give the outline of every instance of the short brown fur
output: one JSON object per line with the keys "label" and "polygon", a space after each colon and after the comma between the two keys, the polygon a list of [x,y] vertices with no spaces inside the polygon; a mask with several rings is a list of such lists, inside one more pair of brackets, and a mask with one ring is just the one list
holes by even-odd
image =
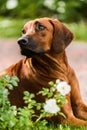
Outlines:
{"label": "short brown fur", "polygon": [[[24,31],[22,36],[22,40],[25,38],[32,41],[32,45],[30,41],[27,43],[27,47],[34,52],[35,52],[33,56],[29,51],[29,55],[27,54],[26,49],[22,48],[26,45],[21,46],[20,44],[21,49],[25,49],[22,51],[24,51],[26,58],[11,66],[4,71],[6,75],[7,74],[11,76],[15,75],[19,77],[20,81],[18,87],[17,87],[13,90],[9,96],[12,105],[16,105],[18,107],[22,107],[24,106],[23,97],[23,92],[26,90],[36,95],[36,99],[38,102],[42,102],[45,100],[42,96],[38,95],[37,97],[36,93],[41,90],[42,90],[43,87],[49,87],[48,82],[51,81],[56,81],[56,79],[60,79],[60,80],[68,82],[71,86],[71,91],[66,97],[68,101],[63,107],[62,110],[66,116],[66,119],[62,118],[58,116],[56,117],[56,121],[60,121],[73,124],[74,125],[87,125],[87,121],[85,121],[87,118],[87,107],[83,102],[81,96],[80,97],[79,84],[77,78],[74,71],[70,66],[68,63],[67,57],[66,55],[65,48],[69,45],[73,38],[73,33],[63,24],[59,21],[55,19],[45,18],[39,18],[41,19],[36,19],[25,24],[24,27]],[[41,25],[45,26],[45,29],[39,30],[40,29],[41,29],[37,23],[39,22]],[[43,52],[44,50],[44,54],[40,54]],[[1,72],[1,76],[2,74],[4,72]]]}

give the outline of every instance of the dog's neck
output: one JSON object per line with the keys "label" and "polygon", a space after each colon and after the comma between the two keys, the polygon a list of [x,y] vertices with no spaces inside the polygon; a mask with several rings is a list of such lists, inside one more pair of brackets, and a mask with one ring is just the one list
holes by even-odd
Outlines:
{"label": "dog's neck", "polygon": [[68,71],[67,67],[68,68],[66,53],[64,52],[62,52],[62,53],[55,56],[52,56],[54,55],[48,53],[42,56],[34,57],[30,59],[29,60],[28,58],[26,63],[28,67],[28,63],[29,63],[33,72],[34,73],[38,74],[38,76],[47,78],[47,79],[49,78],[50,80],[54,80],[59,78],[59,76],[61,80],[67,80],[67,75]]}

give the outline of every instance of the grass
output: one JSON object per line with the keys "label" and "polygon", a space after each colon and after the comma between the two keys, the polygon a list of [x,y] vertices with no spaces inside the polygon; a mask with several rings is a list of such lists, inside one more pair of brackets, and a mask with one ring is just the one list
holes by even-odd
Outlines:
{"label": "grass", "polygon": [[[19,19],[15,20],[17,19],[13,19],[7,18],[9,19],[5,18],[0,18],[0,38],[15,38],[20,36],[21,35],[21,31],[23,26],[28,20]],[[78,23],[65,24],[69,27],[69,29],[74,33],[75,37],[75,40],[86,41],[87,41],[87,23],[82,21]]]}
{"label": "grass", "polygon": [[75,37],[76,40],[85,41],[87,41],[87,23],[83,21],[78,22],[80,23],[74,23],[68,24],[68,26],[73,33],[74,33]]}
{"label": "grass", "polygon": [[23,26],[26,22],[28,20],[18,20],[10,19],[0,18],[0,38],[12,38],[19,37],[21,34],[21,29],[22,31]]}
{"label": "grass", "polygon": [[47,126],[45,126],[41,128],[41,126],[37,125],[39,126],[34,127],[34,130],[87,130],[87,128],[86,128],[82,126],[77,127],[68,125],[67,124],[63,125],[62,124],[55,126],[54,124],[50,124]]}

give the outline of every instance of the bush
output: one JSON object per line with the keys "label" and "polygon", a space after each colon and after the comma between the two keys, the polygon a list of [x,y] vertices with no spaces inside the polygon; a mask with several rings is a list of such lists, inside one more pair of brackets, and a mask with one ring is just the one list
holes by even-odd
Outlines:
{"label": "bush", "polygon": [[[29,0],[25,1],[25,0],[1,0],[0,3],[0,16],[9,17],[9,16],[13,18],[20,18],[20,19],[24,18],[24,19],[26,18],[33,19],[37,17],[43,17],[45,16],[54,17],[58,18],[64,22],[73,22],[80,21],[82,18],[87,19],[87,15],[86,11],[87,5],[87,1],[85,0],[78,0],[80,1],[72,0],[74,1],[70,0],[49,0],[51,1],[47,0],[31,0],[33,1]],[[14,3],[14,1],[18,2],[16,3],[18,4],[14,7],[13,5],[13,8],[9,8],[7,7],[7,3],[10,2],[10,3]],[[9,6],[11,7],[11,5]]]}
{"label": "bush", "polygon": [[[59,130],[67,130],[67,129],[71,130],[75,129],[75,130],[79,130],[77,127],[77,129],[74,128],[76,127],[71,127],[68,125],[67,124],[63,125],[59,124],[61,125],[56,126],[53,124],[52,123],[49,125],[48,121],[44,119],[44,117],[50,117],[54,115],[59,114],[65,118],[65,115],[61,112],[61,108],[64,103],[67,102],[66,97],[65,99],[65,94],[67,94],[70,90],[70,86],[65,82],[61,82],[58,80],[57,79],[56,83],[51,82],[49,83],[51,87],[49,88],[51,89],[43,88],[44,89],[37,94],[42,94],[42,96],[47,96],[46,103],[37,103],[34,99],[35,95],[30,93],[26,91],[24,93],[24,100],[27,105],[22,108],[18,108],[15,106],[11,106],[10,102],[8,98],[9,92],[9,90],[13,90],[13,86],[15,86],[17,87],[19,79],[16,76],[10,77],[7,75],[0,77],[0,129],[3,130],[20,130],[18,129],[25,130],[54,130],[52,129]],[[34,109],[36,106],[36,109],[40,111],[40,115],[36,115]],[[53,93],[56,89],[57,92],[57,90],[59,91],[57,94],[53,94]],[[79,126],[80,130],[82,130],[86,128],[80,127]],[[63,84],[63,89],[60,89],[60,86],[61,88]],[[54,107],[54,109],[50,109],[50,107]],[[35,120],[33,121],[32,119],[34,116]],[[66,88],[67,86],[68,88],[67,90]],[[65,87],[64,86],[65,84]],[[65,92],[64,90],[65,89]]]}
{"label": "bush", "polygon": [[[49,108],[53,106],[49,106],[50,105],[46,102],[45,104],[41,103],[37,103],[34,99],[35,95],[30,93],[26,91],[24,93],[24,100],[27,105],[22,108],[18,108],[15,106],[11,106],[10,102],[8,98],[9,92],[9,90],[13,90],[13,86],[17,86],[18,81],[19,81],[17,77],[13,76],[14,77],[9,77],[8,75],[0,77],[0,129],[4,130],[8,129],[9,130],[13,129],[16,130],[16,129],[27,130],[31,128],[32,129],[37,125],[39,121],[39,126],[44,127],[47,122],[45,119],[41,120],[42,118],[47,117],[49,116],[49,112],[51,117],[53,115],[57,113],[58,113],[65,117],[65,115],[61,112],[61,108],[62,106],[66,101],[65,97],[59,93],[56,95],[55,93],[55,99],[51,98],[53,97],[53,93],[55,90],[55,86],[53,82],[50,82],[51,87],[50,90],[46,88],[45,90],[45,88],[40,92],[37,94],[43,94],[41,95],[46,96],[50,99],[46,100],[51,104],[51,102],[54,103],[54,111],[50,110],[51,109]],[[35,114],[34,107],[41,112],[39,116]],[[57,103],[61,103],[61,106],[56,104],[56,100],[59,102]],[[34,123],[32,119],[34,117],[35,119]],[[44,107],[45,109],[42,108]]]}

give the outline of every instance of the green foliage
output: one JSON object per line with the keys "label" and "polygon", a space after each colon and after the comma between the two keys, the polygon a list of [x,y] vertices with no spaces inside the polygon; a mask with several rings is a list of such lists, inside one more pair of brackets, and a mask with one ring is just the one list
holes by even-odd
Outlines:
{"label": "green foliage", "polygon": [[[17,38],[21,36],[21,31],[23,27],[24,24],[28,21],[29,21],[29,19],[25,19],[25,20],[22,19],[18,20],[10,19],[0,18],[0,38],[15,38],[16,37]],[[67,25],[69,29],[73,32],[75,36],[75,40],[87,41],[87,34],[86,36],[87,32],[87,26],[86,22],[80,21],[82,22],[76,23],[66,24],[66,27]]]}
{"label": "green foliage", "polygon": [[81,20],[82,18],[87,19],[87,15],[86,11],[87,5],[87,0],[76,0],[78,1],[74,0],[73,1],[71,0],[49,0],[51,1],[47,0],[31,0],[33,1],[29,0],[25,1],[26,0],[17,0],[18,3],[17,6],[11,9],[7,8],[7,2],[10,0],[3,0],[3,1],[1,0],[0,3],[0,16],[4,16],[7,17],[9,16],[15,18],[25,18],[23,19],[27,18],[32,19],[32,18],[48,16],[53,17],[59,18],[61,20],[67,22],[73,22]]}
{"label": "green foliage", "polygon": [[15,114],[17,113],[15,113],[17,110],[16,106],[11,106],[11,105],[8,99],[9,92],[8,89],[11,90],[13,89],[13,86],[17,86],[18,78],[14,76],[15,77],[10,78],[10,77],[6,75],[6,76],[0,78],[0,129],[2,130],[6,130],[6,128],[12,128],[15,124],[17,119],[15,118]]}
{"label": "green foliage", "polygon": [[[46,113],[43,111],[41,111],[41,114],[39,116],[35,114],[34,108],[42,109],[43,105],[44,104],[38,103],[34,100],[35,95],[30,93],[26,91],[24,93],[24,100],[26,104],[27,105],[22,108],[18,108],[15,106],[11,106],[10,102],[8,98],[9,92],[9,90],[13,90],[13,86],[17,86],[19,79],[17,77],[13,76],[14,77],[10,77],[7,75],[0,77],[0,130],[20,130],[18,129],[25,130],[57,130],[87,130],[83,127],[74,127],[66,124],[64,125],[61,124],[56,126],[56,125],[48,123],[49,122],[44,119],[41,118],[46,117]],[[54,96],[52,94],[50,95],[45,92],[49,90],[42,89],[44,90],[39,93],[43,95],[48,95],[48,97]],[[53,91],[54,93],[55,89],[55,84],[52,82],[50,82],[51,88],[49,91],[49,92]],[[35,121],[32,120],[33,117],[35,117]]]}
{"label": "green foliage", "polygon": [[13,37],[17,37],[21,36],[21,31],[23,27],[23,26],[26,22],[28,20],[16,20],[9,18],[11,19],[6,19],[0,18],[0,38],[3,37],[9,38]]}
{"label": "green foliage", "polygon": [[67,25],[70,29],[71,31],[72,29],[72,33],[73,32],[75,36],[75,40],[86,41],[87,41],[87,34],[86,36],[87,32],[87,23],[83,21],[78,22],[80,23],[75,23],[67,24]]}

